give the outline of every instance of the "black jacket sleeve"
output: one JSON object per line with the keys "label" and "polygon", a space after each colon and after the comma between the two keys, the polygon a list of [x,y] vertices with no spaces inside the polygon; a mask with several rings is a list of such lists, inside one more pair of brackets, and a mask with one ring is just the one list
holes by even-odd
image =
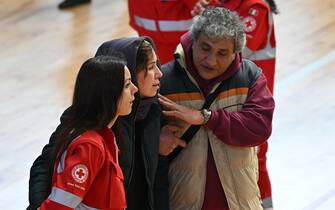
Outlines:
{"label": "black jacket sleeve", "polygon": [[49,196],[50,192],[51,183],[50,182],[52,174],[49,174],[48,167],[48,163],[49,155],[54,144],[56,139],[55,137],[59,132],[65,120],[68,119],[71,109],[71,108],[66,109],[62,115],[60,119],[61,123],[52,134],[47,145],[44,146],[42,153],[34,162],[30,170],[29,187],[29,205],[26,210],[36,210],[47,197]]}
{"label": "black jacket sleeve", "polygon": [[169,210],[169,185],[168,174],[169,162],[167,157],[165,156],[159,156],[158,165],[156,173],[155,181],[154,186],[154,192],[155,210]]}

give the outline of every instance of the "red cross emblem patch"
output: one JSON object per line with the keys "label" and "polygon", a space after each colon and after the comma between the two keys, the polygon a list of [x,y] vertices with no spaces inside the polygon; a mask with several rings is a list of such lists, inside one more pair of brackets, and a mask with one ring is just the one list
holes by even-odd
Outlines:
{"label": "red cross emblem patch", "polygon": [[83,183],[87,180],[89,171],[88,172],[88,168],[84,165],[82,164],[77,164],[79,165],[74,166],[72,170],[72,176],[75,181],[79,183]]}
{"label": "red cross emblem patch", "polygon": [[242,21],[244,25],[244,28],[245,32],[251,32],[256,28],[257,24],[255,18],[251,17],[252,16],[249,16],[245,17]]}

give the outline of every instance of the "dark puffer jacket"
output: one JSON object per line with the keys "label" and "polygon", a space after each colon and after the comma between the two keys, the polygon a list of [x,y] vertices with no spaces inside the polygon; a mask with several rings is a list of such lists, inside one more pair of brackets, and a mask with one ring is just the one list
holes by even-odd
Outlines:
{"label": "dark puffer jacket", "polygon": [[[140,97],[137,92],[133,106],[132,113],[124,117],[119,117],[118,121],[121,126],[121,134],[122,138],[119,143],[122,152],[119,158],[119,162],[124,174],[124,184],[128,201],[128,195],[134,192],[129,192],[129,186],[133,177],[135,149],[141,151],[144,169],[144,173],[147,188],[143,190],[141,189],[136,189],[136,193],[147,193],[147,203],[145,204],[149,210],[168,209],[168,196],[162,187],[166,187],[167,183],[166,175],[167,173],[165,165],[167,161],[158,155],[159,149],[160,119],[161,110],[156,98],[153,98],[149,111],[140,123],[141,129],[135,130],[135,125],[137,109],[140,102]],[[29,200],[30,204],[27,209],[37,209],[50,193],[48,167],[47,160],[56,136],[62,125],[69,115],[71,111],[71,107],[65,111],[61,117],[61,123],[57,128],[55,132],[51,135],[49,143],[43,149],[42,153],[34,162],[30,172],[29,189]],[[120,52],[124,54],[126,58],[128,67],[131,73],[133,83],[137,85],[136,76],[136,57],[137,51],[141,43],[145,40],[150,42],[154,46],[150,38],[146,37],[138,38],[126,38],[118,39],[103,43],[99,48],[96,55],[109,55],[115,52]],[[135,148],[135,135],[140,144],[140,148]]]}

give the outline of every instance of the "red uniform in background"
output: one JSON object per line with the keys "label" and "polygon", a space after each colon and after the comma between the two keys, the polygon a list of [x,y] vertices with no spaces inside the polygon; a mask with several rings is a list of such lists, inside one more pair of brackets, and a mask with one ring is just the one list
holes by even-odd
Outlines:
{"label": "red uniform in background", "polygon": [[106,128],[98,133],[94,131],[87,131],[81,135],[71,143],[66,151],[62,155],[60,159],[56,161],[53,177],[51,194],[41,205],[40,210],[55,209],[59,210],[82,209],[120,210],[126,208],[126,202],[123,181],[123,174],[117,162],[117,148],[113,132],[110,129]]}
{"label": "red uniform in background", "polygon": [[275,69],[275,60],[276,42],[275,37],[273,20],[271,10],[266,2],[262,0],[235,0],[233,1],[228,1],[223,4],[225,8],[236,11],[240,16],[245,26],[245,31],[247,38],[246,46],[243,52],[243,57],[251,60],[259,66],[262,70],[267,79],[268,87],[273,94],[274,81]]}
{"label": "red uniform in background", "polygon": [[[242,53],[244,58],[250,59],[260,67],[267,80],[267,85],[273,95],[274,86],[276,42],[274,30],[274,26],[271,9],[265,1],[261,0],[228,0],[221,3],[218,2],[219,6],[235,11],[239,14],[245,26],[245,31],[247,38],[246,45]],[[258,183],[260,190],[264,208],[272,208],[272,195],[271,184],[266,164],[266,155],[268,148],[268,141],[258,147],[259,179]]]}
{"label": "red uniform in background", "polygon": [[176,47],[180,43],[180,38],[190,27],[192,23],[192,17],[190,13],[195,4],[199,0],[129,0],[128,2],[130,21],[130,26],[138,32],[139,36],[150,36],[153,40],[156,46],[161,65],[173,59],[173,54]]}

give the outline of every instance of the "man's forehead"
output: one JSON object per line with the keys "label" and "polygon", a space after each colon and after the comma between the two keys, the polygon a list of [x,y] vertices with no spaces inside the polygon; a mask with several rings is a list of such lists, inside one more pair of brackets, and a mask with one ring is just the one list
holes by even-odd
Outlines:
{"label": "man's forehead", "polygon": [[206,44],[219,47],[219,45],[222,49],[222,47],[226,48],[232,46],[230,45],[234,45],[234,40],[231,38],[225,38],[227,37],[221,38],[215,38],[207,36],[203,34],[200,34],[197,40],[199,43],[200,44]]}

